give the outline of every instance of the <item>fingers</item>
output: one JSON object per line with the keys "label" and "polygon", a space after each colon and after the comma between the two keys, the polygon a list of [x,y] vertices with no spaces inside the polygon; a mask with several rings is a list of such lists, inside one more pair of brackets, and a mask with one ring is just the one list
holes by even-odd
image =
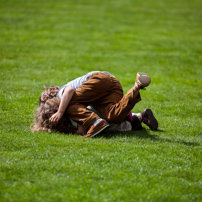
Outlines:
{"label": "fingers", "polygon": [[58,117],[53,115],[52,117],[51,115],[51,118],[49,120],[50,123],[54,125],[55,124],[57,124],[59,120]]}
{"label": "fingers", "polygon": [[62,116],[62,114],[57,112],[51,116],[49,120],[50,123],[54,125],[56,125],[60,120]]}

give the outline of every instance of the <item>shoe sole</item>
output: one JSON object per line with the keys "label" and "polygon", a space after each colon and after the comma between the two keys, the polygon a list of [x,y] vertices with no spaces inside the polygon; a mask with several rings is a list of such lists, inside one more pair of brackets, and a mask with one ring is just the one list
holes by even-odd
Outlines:
{"label": "shoe sole", "polygon": [[149,121],[150,119],[150,125],[152,126],[149,126],[151,130],[157,130],[158,127],[158,123],[151,110],[150,109],[146,109],[146,113],[148,116]]}
{"label": "shoe sole", "polygon": [[88,137],[94,137],[95,136],[101,132],[106,128],[110,126],[108,125],[107,125],[102,128],[96,133]]}
{"label": "shoe sole", "polygon": [[108,125],[105,126],[98,131],[94,134],[93,134],[90,136],[84,136],[86,135],[82,136],[80,137],[87,138],[91,137],[91,138],[95,136],[101,132],[108,127],[110,126]]}
{"label": "shoe sole", "polygon": [[150,76],[145,73],[138,72],[137,74],[139,75],[138,81],[143,88],[148,86],[151,82],[151,78],[149,77]]}

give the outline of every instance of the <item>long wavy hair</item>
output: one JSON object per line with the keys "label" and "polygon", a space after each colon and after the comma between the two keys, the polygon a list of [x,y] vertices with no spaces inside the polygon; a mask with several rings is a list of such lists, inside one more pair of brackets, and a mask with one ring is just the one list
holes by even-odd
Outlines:
{"label": "long wavy hair", "polygon": [[60,101],[58,97],[57,96],[58,91],[60,87],[58,86],[51,86],[50,88],[46,88],[46,90],[40,95],[39,102],[39,106],[36,111],[35,120],[35,121],[30,127],[32,132],[46,132],[46,131],[50,132],[55,131],[53,132],[70,133],[75,133],[76,131],[76,129],[72,128],[72,126],[69,118],[67,114],[65,112],[64,114],[60,121],[55,125],[53,125],[50,123],[49,122],[49,118],[55,113],[56,113],[59,107]]}
{"label": "long wavy hair", "polygon": [[45,90],[41,93],[39,100],[39,105],[42,104],[44,104],[46,101],[55,97],[57,97],[58,92],[60,88],[60,86],[52,86],[48,87],[44,86]]}

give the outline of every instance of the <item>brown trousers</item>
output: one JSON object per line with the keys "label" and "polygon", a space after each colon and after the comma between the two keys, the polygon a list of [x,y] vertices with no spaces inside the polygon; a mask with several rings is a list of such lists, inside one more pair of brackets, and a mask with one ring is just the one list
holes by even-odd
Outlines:
{"label": "brown trousers", "polygon": [[120,123],[126,118],[128,114],[137,102],[141,100],[140,94],[136,97],[134,97],[133,89],[130,89],[124,97],[122,87],[120,83],[116,78],[105,73],[100,73],[95,73],[90,76],[89,79],[76,90],[66,110],[70,118],[76,122],[84,126],[86,129],[93,124],[96,120],[101,118],[93,112],[89,111],[86,107],[89,105],[91,105],[101,113],[103,117],[106,121],[116,123]]}

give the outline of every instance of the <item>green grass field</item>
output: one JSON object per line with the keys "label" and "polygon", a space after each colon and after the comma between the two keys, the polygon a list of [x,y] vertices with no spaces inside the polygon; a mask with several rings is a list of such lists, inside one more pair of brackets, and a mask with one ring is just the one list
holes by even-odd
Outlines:
{"label": "green grass field", "polygon": [[[202,2],[198,0],[144,0],[56,0],[0,0],[0,149],[0,201],[30,201],[65,201],[128,202],[137,201],[141,202],[184,201],[202,201],[202,23]],[[120,80],[125,92],[133,86],[137,71],[147,72],[152,78],[152,83],[142,94],[142,102],[136,105],[132,112],[140,112],[148,107],[152,109],[159,122],[159,130],[154,132],[144,125],[143,130],[125,133],[103,134],[96,138],[82,139],[78,135],[51,133],[39,133],[31,134],[29,126],[33,121],[35,110],[38,105],[38,99],[44,85],[62,85],[66,82],[94,70],[107,70]]]}

